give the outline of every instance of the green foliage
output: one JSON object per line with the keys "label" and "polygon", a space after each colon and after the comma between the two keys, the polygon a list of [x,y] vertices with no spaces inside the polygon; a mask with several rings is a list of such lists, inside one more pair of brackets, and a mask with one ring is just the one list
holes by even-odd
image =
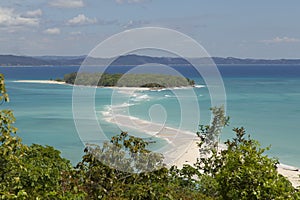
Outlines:
{"label": "green foliage", "polygon": [[6,90],[4,80],[4,75],[2,74],[0,74],[0,101],[9,101],[9,98],[6,92]]}
{"label": "green foliage", "polygon": [[74,84],[76,79],[77,73],[76,72],[72,72],[74,73],[66,74],[64,76],[64,78],[63,78],[66,83],[70,84]]}
{"label": "green foliage", "polygon": [[96,73],[72,73],[70,74],[66,74],[64,77],[65,82],[71,84],[81,85],[98,86],[108,86],[131,87],[149,87],[151,88],[156,87],[160,88],[167,87],[193,86],[196,83],[194,81],[184,77],[167,75],[159,74],[118,74]]}
{"label": "green foliage", "polygon": [[[223,199],[299,199],[300,197],[289,181],[277,172],[276,168],[277,160],[270,158],[263,153],[268,149],[261,148],[258,142],[250,138],[251,137],[245,138],[245,132],[244,128],[236,128],[232,130],[236,133],[235,139],[226,141],[226,149],[219,151],[212,150],[206,157],[201,157],[195,165],[198,170],[203,172],[199,177],[201,191],[205,194],[214,194],[211,196],[219,196]],[[219,118],[213,120],[212,126],[208,126],[203,130],[204,134],[210,134],[210,130],[215,128],[212,127],[217,127],[216,130],[227,124],[228,120],[222,111],[217,109],[213,109],[215,115],[214,118]],[[200,149],[205,144],[202,139],[199,145]]]}
{"label": "green foliage", "polygon": [[78,193],[72,187],[67,190],[63,187],[63,174],[72,170],[72,168],[68,161],[60,157],[59,152],[51,147],[45,147],[38,145],[31,145],[33,146],[21,148],[19,153],[9,157],[13,160],[5,160],[6,164],[5,166],[1,165],[1,173],[0,198],[3,199],[59,199],[79,198],[84,196],[84,192]]}
{"label": "green foliage", "polygon": [[[65,191],[62,185],[64,172],[68,172],[73,171],[69,161],[60,157],[60,152],[49,146],[44,147],[40,145],[33,145],[29,146],[22,144],[21,139],[15,136],[17,129],[12,124],[16,121],[11,110],[1,110],[0,113],[0,188],[0,199],[67,199],[65,198],[73,199],[73,197],[82,197],[85,193],[77,193],[72,190]],[[1,85],[1,93],[6,101],[9,100],[5,90],[4,82],[0,81]],[[3,80],[2,74],[0,77]]]}
{"label": "green foliage", "polygon": [[276,168],[277,160],[269,158],[263,154],[266,149],[260,147],[259,143],[249,137],[245,140],[245,132],[244,128],[235,128],[236,137],[231,141],[226,141],[227,150],[222,151],[219,160],[220,164],[215,175],[217,182],[219,182],[221,196],[227,199],[295,199],[296,197],[295,190],[289,181],[277,172]]}
{"label": "green foliage", "polygon": [[193,85],[191,80],[178,76],[167,75],[161,74],[124,74],[119,81],[117,85],[118,86],[123,87],[121,86],[134,87],[156,87],[165,88],[172,87],[189,86]]}
{"label": "green foliage", "polygon": [[[162,161],[163,157],[159,154],[152,153],[146,149],[148,143],[139,138],[129,136],[125,131],[119,135],[114,137],[113,137],[110,143],[105,143],[102,148],[95,146],[90,146],[86,148],[86,154],[83,158],[83,161],[79,163],[77,167],[78,171],[83,172],[84,177],[83,185],[88,194],[88,199],[176,199],[185,199],[206,198],[205,196],[195,190],[195,185],[188,184],[189,180],[184,182],[180,174],[180,171],[175,169],[169,170],[162,165]],[[126,150],[130,154],[126,156]],[[155,171],[147,171],[150,169]]]}
{"label": "green foliage", "polygon": [[212,125],[205,125],[207,126],[201,125],[199,126],[199,130],[196,134],[200,139],[200,141],[198,145],[200,148],[199,150],[201,158],[202,156],[206,157],[211,154],[218,151],[219,139],[219,137],[221,133],[223,128],[229,124],[229,117],[225,117],[225,111],[224,106],[220,106],[222,107],[215,107],[210,109],[212,112],[213,118],[211,124]]}
{"label": "green foliage", "polygon": [[[55,79],[55,81],[60,82],[64,82],[64,80],[60,78],[56,78],[58,79]],[[51,79],[50,78],[50,80],[51,80]]]}

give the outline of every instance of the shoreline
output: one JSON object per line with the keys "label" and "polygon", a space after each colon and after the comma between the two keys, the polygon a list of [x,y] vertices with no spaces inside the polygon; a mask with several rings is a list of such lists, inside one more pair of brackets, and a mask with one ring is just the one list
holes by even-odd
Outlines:
{"label": "shoreline", "polygon": [[165,158],[164,160],[166,164],[170,166],[174,165],[183,167],[183,164],[192,163],[196,162],[197,157],[194,156],[194,153],[186,153],[189,152],[191,147],[193,150],[197,143],[198,139],[196,135],[192,132],[180,130],[175,128],[169,127],[164,124],[155,123],[144,120],[134,117],[123,115],[117,114],[112,116],[104,116],[104,120],[111,123],[116,124],[122,131],[126,131],[126,128],[133,129],[145,133],[151,137],[157,137],[166,141],[167,141],[167,145],[159,149],[158,152],[163,154]]}
{"label": "shoreline", "polygon": [[48,84],[54,84],[67,85],[71,85],[69,84],[68,84],[62,81],[48,80],[15,80],[11,82],[24,83],[33,83]]}
{"label": "shoreline", "polygon": [[[158,124],[136,118],[123,115],[119,115],[119,120],[116,121],[115,119],[106,117],[106,121],[122,126],[134,129],[165,140],[169,142],[167,147],[162,149],[162,151],[165,150],[165,154],[168,154],[167,159],[169,163],[178,166],[179,168],[183,166],[183,164],[192,164],[196,162],[198,154],[198,147],[197,145],[198,139],[194,133],[186,131],[183,131],[169,127],[164,126],[163,128]],[[292,183],[294,187],[300,186],[300,168],[295,167],[287,165],[281,163],[276,167],[278,167],[277,171],[288,179]],[[75,86],[68,83],[52,80],[16,80],[11,82],[28,83],[53,84]],[[106,88],[119,90],[120,92],[145,91],[150,91],[154,88],[128,87],[98,87],[101,88]],[[148,131],[145,127],[137,129],[136,124],[140,126],[149,126]],[[134,124],[130,124],[130,120],[134,122]],[[162,88],[165,89],[171,89],[169,88]],[[183,88],[177,88],[180,89],[185,89]]]}
{"label": "shoreline", "polygon": [[124,87],[110,86],[104,87],[106,86],[95,86],[81,85],[77,85],[69,84],[63,81],[47,80],[15,80],[11,82],[22,83],[29,83],[46,84],[53,84],[64,85],[73,86],[82,87],[105,88],[112,89],[123,90],[124,92],[129,91],[147,91],[152,90],[152,88],[140,87]]}
{"label": "shoreline", "polygon": [[[149,136],[153,136],[158,137],[167,141],[168,145],[166,147],[162,148],[163,152],[159,152],[165,156],[165,161],[168,166],[175,165],[179,168],[182,168],[184,164],[189,164],[191,165],[196,162],[196,161],[199,156],[199,148],[197,144],[199,142],[199,138],[193,133],[188,131],[184,131],[163,125],[140,119],[139,118],[122,115],[113,115],[115,116],[105,117],[103,118],[108,122],[115,124],[121,128],[125,127],[139,131],[148,134]],[[287,165],[281,163],[277,165],[277,169],[278,173],[282,175],[288,179],[292,184],[296,188],[300,186],[300,168],[295,167]],[[223,144],[219,144],[219,149],[224,149],[225,144],[221,143]]]}
{"label": "shoreline", "polygon": [[66,85],[70,85],[68,84],[67,83],[62,81],[46,80],[16,80],[11,82],[18,83],[36,83],[49,84],[53,84]]}
{"label": "shoreline", "polygon": [[174,87],[162,88],[152,87],[154,88],[148,87],[132,87],[108,86],[99,86],[81,85],[77,85],[69,84],[63,81],[49,80],[15,80],[11,82],[24,83],[28,83],[47,84],[53,84],[66,85],[73,86],[88,87],[105,88],[121,90],[126,91],[159,91],[163,90],[180,89],[186,89],[199,88],[203,88],[207,86],[203,85],[186,86],[178,87]]}

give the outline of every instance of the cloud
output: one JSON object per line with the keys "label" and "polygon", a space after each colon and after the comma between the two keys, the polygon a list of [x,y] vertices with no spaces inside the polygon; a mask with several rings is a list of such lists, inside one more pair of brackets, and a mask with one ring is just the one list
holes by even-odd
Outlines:
{"label": "cloud", "polygon": [[59,28],[49,28],[45,30],[44,33],[52,35],[57,35],[61,33],[61,32]]}
{"label": "cloud", "polygon": [[35,26],[39,24],[39,19],[28,16],[23,16],[19,13],[17,13],[12,9],[8,8],[4,8],[0,7],[0,26]]}
{"label": "cloud", "polygon": [[69,22],[66,24],[73,25],[82,25],[93,24],[97,23],[97,19],[95,18],[92,19],[87,17],[83,14],[79,14],[79,15],[67,21]]}
{"label": "cloud", "polygon": [[119,4],[128,3],[142,3],[147,1],[149,0],[115,0],[115,2]]}
{"label": "cloud", "polygon": [[25,16],[28,17],[38,17],[42,15],[42,10],[40,9],[36,9],[38,10],[28,11],[26,12]]}
{"label": "cloud", "polygon": [[84,7],[84,3],[83,0],[54,0],[49,3],[50,5],[55,7],[70,8],[75,8]]}
{"label": "cloud", "polygon": [[276,37],[270,40],[263,40],[260,42],[268,44],[283,43],[293,43],[300,42],[300,39],[295,38],[283,37]]}

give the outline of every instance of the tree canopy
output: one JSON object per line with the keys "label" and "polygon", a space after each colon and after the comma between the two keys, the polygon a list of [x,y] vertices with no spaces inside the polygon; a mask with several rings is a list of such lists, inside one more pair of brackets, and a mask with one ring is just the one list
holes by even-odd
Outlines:
{"label": "tree canopy", "polygon": [[196,83],[192,80],[184,77],[160,74],[118,74],[96,73],[78,73],[74,72],[74,73],[67,74],[64,76],[64,80],[66,83],[80,85],[97,86],[101,86],[105,87],[107,86],[130,87],[151,87],[149,88],[158,87],[160,88],[173,87],[192,86]]}

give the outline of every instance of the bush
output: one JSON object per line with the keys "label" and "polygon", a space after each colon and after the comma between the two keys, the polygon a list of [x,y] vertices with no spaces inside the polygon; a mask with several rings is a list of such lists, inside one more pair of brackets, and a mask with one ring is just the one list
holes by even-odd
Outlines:
{"label": "bush", "polygon": [[[63,178],[64,173],[71,173],[72,167],[69,161],[60,157],[60,152],[49,146],[43,147],[44,146],[34,144],[30,146],[22,144],[21,139],[15,136],[17,129],[12,124],[16,121],[11,110],[2,110],[0,113],[0,199],[62,199],[66,198],[73,199],[79,197],[83,197],[84,193],[75,192],[71,187],[67,192],[63,186]],[[0,87],[2,98],[6,101],[8,101],[8,97],[5,90],[4,79],[2,75],[0,75]]]}
{"label": "bush", "polygon": [[[159,154],[154,154],[147,150],[148,143],[139,138],[129,136],[126,132],[122,132],[121,134],[112,138],[111,142],[103,145],[103,147],[93,146],[86,148],[83,161],[78,164],[77,169],[83,173],[83,186],[88,194],[88,199],[151,199],[210,199],[196,190],[195,184],[188,180],[183,181],[179,170],[173,168],[169,170],[162,165],[162,161],[163,157]],[[147,166],[152,169],[155,171],[147,171]],[[110,161],[109,166],[107,161]]]}
{"label": "bush", "polygon": [[[261,148],[259,142],[252,139],[250,137],[246,138],[246,134],[244,128],[233,128],[236,135],[236,137],[226,142],[226,149],[218,152],[214,147],[208,152],[207,156],[201,157],[195,165],[198,170],[204,172],[200,176],[200,185],[203,193],[208,194],[218,195],[223,199],[298,199],[300,198],[299,194],[288,180],[277,172],[276,167],[278,160],[270,158],[263,153],[270,148]],[[201,141],[209,135],[217,135],[219,132],[210,131],[214,126],[221,127],[216,124],[227,125],[223,122],[226,117],[222,116],[223,111],[216,108],[212,110],[215,112],[215,118],[217,117],[222,120],[215,120],[212,127],[208,126],[200,132],[203,134],[198,134],[202,139]],[[203,145],[207,147],[204,142],[199,142],[200,150]]]}

